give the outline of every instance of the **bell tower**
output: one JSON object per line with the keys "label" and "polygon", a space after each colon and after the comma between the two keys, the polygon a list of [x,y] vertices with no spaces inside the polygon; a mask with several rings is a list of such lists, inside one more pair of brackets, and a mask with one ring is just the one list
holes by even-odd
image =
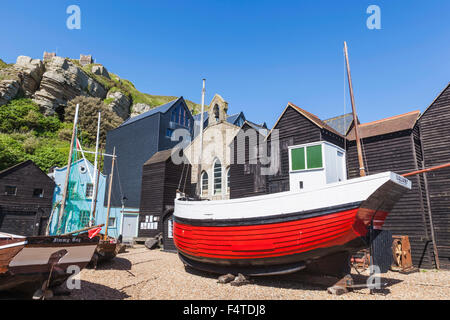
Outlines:
{"label": "bell tower", "polygon": [[228,104],[219,94],[215,94],[215,95],[210,104],[210,108],[208,112],[208,125],[211,125],[219,123],[223,121],[226,121],[227,117]]}

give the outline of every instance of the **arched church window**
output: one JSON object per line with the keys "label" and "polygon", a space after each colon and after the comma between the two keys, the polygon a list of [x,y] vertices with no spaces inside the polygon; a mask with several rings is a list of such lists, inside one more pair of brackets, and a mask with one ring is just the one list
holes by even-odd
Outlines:
{"label": "arched church window", "polygon": [[208,194],[208,176],[207,172],[203,171],[201,175],[201,194],[205,196],[209,195]]}
{"label": "arched church window", "polygon": [[222,169],[220,161],[217,159],[214,164],[213,170],[214,176],[214,195],[219,194],[221,194],[222,190]]}
{"label": "arched church window", "polygon": [[219,114],[219,107],[216,103],[215,107],[214,105],[213,114],[216,120],[218,121],[220,117]]}

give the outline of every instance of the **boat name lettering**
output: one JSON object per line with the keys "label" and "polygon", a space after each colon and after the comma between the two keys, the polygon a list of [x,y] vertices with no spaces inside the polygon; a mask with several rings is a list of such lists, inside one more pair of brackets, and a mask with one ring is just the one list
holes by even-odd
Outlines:
{"label": "boat name lettering", "polygon": [[408,183],[408,179],[405,178],[399,175],[396,175],[396,179],[398,183],[406,186]]}
{"label": "boat name lettering", "polygon": [[53,243],[80,243],[81,241],[81,239],[77,238],[54,238],[53,241]]}

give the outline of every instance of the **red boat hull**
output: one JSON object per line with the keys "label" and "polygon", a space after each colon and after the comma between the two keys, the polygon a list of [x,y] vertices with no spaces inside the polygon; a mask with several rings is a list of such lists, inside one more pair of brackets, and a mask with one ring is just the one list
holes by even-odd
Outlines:
{"label": "red boat hull", "polygon": [[372,239],[368,233],[371,225],[375,229],[381,229],[388,214],[407,189],[392,181],[384,183],[363,201],[339,204],[334,206],[294,212],[235,219],[197,219],[193,211],[190,218],[174,214],[174,241],[183,262],[197,269],[220,273],[229,271],[260,275],[267,273],[282,273],[286,271],[304,268],[312,262],[322,261],[336,255],[345,257],[369,246]]}

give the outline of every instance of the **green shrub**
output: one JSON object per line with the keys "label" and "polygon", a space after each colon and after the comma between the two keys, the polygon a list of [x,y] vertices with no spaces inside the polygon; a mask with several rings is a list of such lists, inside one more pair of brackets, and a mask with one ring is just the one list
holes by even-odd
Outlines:
{"label": "green shrub", "polygon": [[37,137],[31,136],[27,138],[26,138],[23,143],[23,147],[24,151],[28,154],[33,154],[38,146],[39,146],[39,140]]}
{"label": "green shrub", "polygon": [[0,134],[0,170],[3,170],[14,165],[26,160],[26,155],[20,142],[17,141],[8,135]]}
{"label": "green shrub", "polygon": [[50,132],[55,133],[61,126],[60,120],[55,116],[49,117],[45,117],[40,111],[38,106],[29,99],[16,99],[11,101],[7,105],[0,107],[0,132],[5,133],[11,133],[16,131],[23,132],[35,131],[38,134],[42,134]]}
{"label": "green shrub", "polygon": [[79,103],[79,119],[78,124],[79,130],[78,134],[83,146],[95,146],[97,127],[98,115],[98,111],[101,111],[100,143],[104,146],[106,139],[106,133],[111,130],[119,126],[124,121],[114,113],[116,112],[111,111],[100,98],[85,97],[79,96],[69,102],[65,110],[65,122],[69,123],[73,122],[76,106]]}

